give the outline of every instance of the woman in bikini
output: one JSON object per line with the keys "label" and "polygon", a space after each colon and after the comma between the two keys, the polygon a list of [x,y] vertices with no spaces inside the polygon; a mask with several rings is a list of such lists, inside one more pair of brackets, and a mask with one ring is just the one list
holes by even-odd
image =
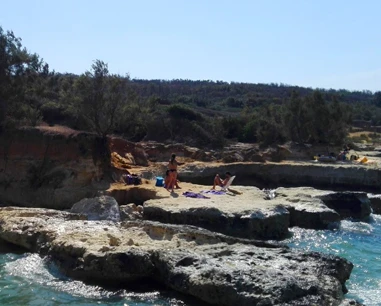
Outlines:
{"label": "woman in bikini", "polygon": [[166,186],[166,189],[169,191],[171,188],[173,193],[173,191],[176,186],[176,189],[180,189],[180,188],[177,182],[177,169],[178,165],[182,165],[183,163],[178,162],[176,159],[176,155],[174,154],[172,154],[168,164],[169,176],[170,177],[168,186]]}
{"label": "woman in bikini", "polygon": [[212,189],[213,190],[214,190],[216,186],[224,187],[228,182],[231,177],[232,176],[230,172],[227,172],[225,173],[226,177],[223,181],[217,173],[214,179],[214,183]]}

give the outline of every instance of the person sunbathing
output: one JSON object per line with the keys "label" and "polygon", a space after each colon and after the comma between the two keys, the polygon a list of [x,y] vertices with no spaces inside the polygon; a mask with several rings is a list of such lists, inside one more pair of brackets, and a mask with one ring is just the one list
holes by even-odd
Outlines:
{"label": "person sunbathing", "polygon": [[222,188],[226,186],[226,185],[229,181],[232,176],[230,172],[226,172],[225,175],[226,177],[223,181],[221,178],[217,173],[214,179],[214,183],[212,189],[213,190],[214,190],[216,186],[220,186]]}

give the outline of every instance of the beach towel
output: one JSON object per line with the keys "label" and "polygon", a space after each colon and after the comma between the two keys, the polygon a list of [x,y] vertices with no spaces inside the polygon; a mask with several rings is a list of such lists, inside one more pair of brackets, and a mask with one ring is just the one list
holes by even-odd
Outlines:
{"label": "beach towel", "polygon": [[199,193],[191,192],[185,192],[182,194],[186,197],[197,198],[208,199],[211,197],[208,197]]}

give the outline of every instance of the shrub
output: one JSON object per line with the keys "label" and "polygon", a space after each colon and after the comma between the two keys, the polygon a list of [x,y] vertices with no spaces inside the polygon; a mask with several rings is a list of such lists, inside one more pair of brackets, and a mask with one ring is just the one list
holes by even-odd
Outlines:
{"label": "shrub", "polygon": [[203,118],[201,114],[196,112],[193,110],[183,105],[179,104],[175,104],[175,105],[170,106],[167,111],[172,118],[179,119],[186,119],[192,121],[202,121]]}

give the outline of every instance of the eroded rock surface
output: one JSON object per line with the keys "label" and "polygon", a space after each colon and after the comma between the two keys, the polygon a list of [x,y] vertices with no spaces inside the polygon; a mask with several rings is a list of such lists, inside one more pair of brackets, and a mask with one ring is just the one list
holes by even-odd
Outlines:
{"label": "eroded rock surface", "polygon": [[345,281],[349,278],[353,265],[346,260],[332,255],[325,255],[314,252],[306,253],[279,245],[258,241],[230,237],[187,226],[169,225],[152,222],[133,222],[113,223],[106,221],[91,221],[77,220],[79,215],[51,210],[7,207],[0,209],[0,238],[31,250],[50,255],[69,276],[102,284],[124,284],[150,279],[161,283],[177,291],[194,296],[204,301],[214,305],[340,305],[345,291]]}
{"label": "eroded rock surface", "polygon": [[331,192],[318,197],[329,207],[333,209],[339,213],[342,218],[352,218],[356,219],[361,220],[368,218],[371,212],[371,203],[366,193],[364,192]]}
{"label": "eroded rock surface", "polygon": [[266,192],[255,187],[239,186],[232,187],[232,192],[218,195],[207,193],[201,193],[209,199],[195,198],[187,198],[181,195],[184,191],[189,190],[196,193],[207,191],[208,186],[186,185],[188,187],[170,196],[149,200],[144,203],[144,218],[167,223],[194,225],[225,234],[240,237],[259,239],[280,239],[287,236],[289,227],[298,226],[303,228],[320,229],[327,229],[334,223],[349,217],[358,218],[360,215],[362,219],[370,215],[369,201],[365,193],[346,193],[318,190],[310,187],[288,188],[279,188],[274,191],[275,197],[269,200]]}
{"label": "eroded rock surface", "polygon": [[131,204],[123,205],[119,206],[121,219],[122,221],[129,220],[138,220],[143,219],[143,206],[134,204],[135,203],[129,203]]}
{"label": "eroded rock surface", "polygon": [[0,201],[7,205],[11,204],[23,206],[52,208],[59,209],[69,209],[76,202],[83,198],[95,196],[100,189],[108,189],[109,183],[102,181],[104,166],[108,163],[107,144],[103,142],[101,138],[93,134],[72,130],[63,126],[58,133],[54,127],[29,127],[16,130],[10,134],[0,134]]}
{"label": "eroded rock surface", "polygon": [[372,209],[374,214],[381,214],[381,195],[379,194],[376,195],[372,194],[368,194],[368,197],[370,201]]}
{"label": "eroded rock surface", "polygon": [[361,188],[380,190],[381,182],[381,171],[379,167],[375,165],[366,165],[347,163],[315,163],[311,161],[286,161],[281,163],[269,162],[237,162],[228,164],[220,163],[199,163],[201,162],[188,163],[180,168],[179,175],[182,181],[203,183],[204,184],[211,183],[216,173],[222,174],[228,171],[236,175],[235,184],[242,185],[246,185],[266,186],[270,185],[277,186],[309,186],[317,188],[320,186],[327,188],[340,186],[352,190],[357,190]]}
{"label": "eroded rock surface", "polygon": [[74,204],[69,212],[86,215],[88,220],[108,220],[112,221],[117,222],[121,220],[119,206],[117,202],[113,197],[109,196],[99,196],[101,197],[90,198],[86,198]]}

